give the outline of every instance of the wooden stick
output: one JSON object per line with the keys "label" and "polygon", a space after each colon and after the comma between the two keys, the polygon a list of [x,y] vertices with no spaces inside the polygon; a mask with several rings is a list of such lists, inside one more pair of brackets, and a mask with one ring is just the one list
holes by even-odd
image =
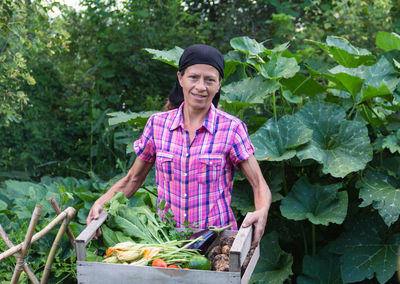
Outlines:
{"label": "wooden stick", "polygon": [[[69,207],[66,209],[59,215],[54,219],[44,228],[33,236],[31,242],[32,243],[36,241],[45,235],[50,231],[61,221],[69,214],[69,215],[76,211],[73,207]],[[0,254],[0,262],[4,260],[6,258],[14,254],[20,250],[21,250],[23,243],[20,243],[12,248]]]}
{"label": "wooden stick", "polygon": [[[25,272],[29,278],[34,284],[38,284],[40,283],[39,281],[34,274],[27,263],[25,261],[24,264],[23,268]],[[0,236],[8,247],[10,248],[14,247],[14,245],[1,225],[0,223]],[[20,257],[20,255],[21,254],[17,253],[13,256]]]}
{"label": "wooden stick", "polygon": [[[67,228],[67,232],[68,238],[74,248],[75,248],[75,238],[70,228],[68,226]],[[61,211],[57,203],[53,197],[52,198],[51,196],[50,201],[52,205],[52,206],[57,214],[57,215],[61,214]]]}
{"label": "wooden stick", "polygon": [[41,206],[37,205],[36,206],[32,215],[28,229],[25,238],[24,242],[22,244],[21,253],[19,257],[17,257],[17,260],[12,279],[10,283],[13,284],[17,284],[20,276],[23,270],[23,267],[25,262],[25,258],[27,254],[28,250],[30,246],[32,237],[38,220],[41,214],[42,208]]}
{"label": "wooden stick", "polygon": [[71,211],[72,215],[68,214],[67,215],[65,219],[64,219],[56,236],[54,240],[48,257],[46,263],[42,277],[41,282],[41,284],[43,284],[47,283],[51,272],[51,268],[54,261],[55,256],[56,252],[59,247],[59,245],[64,233],[68,227],[70,221],[74,216],[76,212],[72,212]]}

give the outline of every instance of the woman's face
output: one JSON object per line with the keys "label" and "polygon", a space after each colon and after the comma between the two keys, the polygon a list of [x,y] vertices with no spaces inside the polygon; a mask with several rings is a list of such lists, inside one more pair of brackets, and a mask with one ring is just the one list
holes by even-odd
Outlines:
{"label": "woman's face", "polygon": [[185,106],[189,106],[191,108],[195,110],[208,110],[210,108],[213,98],[220,88],[221,85],[219,73],[217,69],[210,65],[204,64],[196,64],[190,66],[186,68],[183,75],[178,71],[178,79],[181,86],[183,90]]}

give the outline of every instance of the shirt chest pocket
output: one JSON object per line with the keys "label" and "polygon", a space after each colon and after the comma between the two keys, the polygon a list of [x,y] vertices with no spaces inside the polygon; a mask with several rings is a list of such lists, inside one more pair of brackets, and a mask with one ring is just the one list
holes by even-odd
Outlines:
{"label": "shirt chest pocket", "polygon": [[174,164],[173,162],[174,156],[172,153],[166,152],[157,152],[156,157],[156,162],[157,172],[159,176],[159,179],[163,181],[168,181],[173,180],[174,172]]}
{"label": "shirt chest pocket", "polygon": [[203,155],[199,155],[199,167],[197,175],[197,181],[200,183],[204,184],[216,182],[221,174],[222,168],[222,157],[221,155],[205,154]]}

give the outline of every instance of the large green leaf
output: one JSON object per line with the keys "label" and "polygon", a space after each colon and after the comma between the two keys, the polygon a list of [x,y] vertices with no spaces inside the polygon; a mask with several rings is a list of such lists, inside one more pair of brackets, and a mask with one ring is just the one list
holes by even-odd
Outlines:
{"label": "large green leaf", "polygon": [[400,213],[400,183],[391,177],[387,176],[387,175],[376,170],[369,170],[361,180],[357,184],[357,186],[360,190],[359,197],[364,200],[360,205],[361,208],[372,204],[374,208],[378,210],[384,221],[389,226],[398,220]]}
{"label": "large green leaf", "polygon": [[8,205],[7,203],[1,200],[0,201],[0,211],[3,210],[7,209]]}
{"label": "large green leaf", "polygon": [[143,112],[118,112],[108,113],[107,115],[111,117],[108,121],[110,125],[114,125],[122,123],[130,123],[135,124],[139,126],[144,127],[147,121],[151,115],[157,112],[158,111],[145,111]]}
{"label": "large green leaf", "polygon": [[273,79],[290,78],[294,76],[300,69],[296,59],[294,58],[289,58],[281,56],[274,56],[268,63],[259,65],[260,71],[262,76],[269,79]]}
{"label": "large green leaf", "polygon": [[375,275],[380,283],[385,283],[393,276],[396,271],[398,246],[400,245],[400,233],[394,234],[385,224],[377,214],[369,212],[368,213],[355,215],[350,220],[345,222],[345,231],[340,237],[330,244],[330,251],[334,253],[341,254],[341,272],[342,278],[345,283],[357,282],[366,279],[372,279]]}
{"label": "large green leaf", "polygon": [[323,165],[322,171],[326,174],[330,174],[335,177],[343,177],[352,172],[355,172],[365,168],[366,164],[372,159],[372,150],[366,126],[359,122],[355,121],[349,121],[345,119],[345,112],[339,105],[323,102],[310,102],[294,115],[308,128],[313,130],[312,140],[302,149],[297,151],[297,156],[300,160],[311,159],[315,160]]}
{"label": "large green leaf", "polygon": [[246,36],[242,36],[244,37],[237,37],[230,40],[230,44],[233,48],[242,52],[249,55],[258,55],[262,53],[266,50],[262,43],[258,43],[257,41]]}
{"label": "large green leaf", "polygon": [[368,50],[364,49],[357,48],[350,44],[346,39],[338,37],[332,36],[328,36],[325,43],[318,42],[314,41],[309,41],[317,45],[326,52],[337,62],[341,65],[346,67],[351,68],[357,67],[361,65],[369,65],[374,63],[375,56],[371,54]]}
{"label": "large green leaf", "polygon": [[391,153],[395,153],[396,152],[400,153],[400,129],[398,129],[397,132],[395,132],[389,135],[384,138],[382,143],[382,147],[385,148],[389,149]]}
{"label": "large green leaf", "polygon": [[255,157],[259,160],[281,161],[289,159],[295,156],[297,147],[310,141],[312,136],[312,131],[294,117],[295,116],[288,115],[283,117],[278,121],[273,118],[269,119],[264,125],[251,135],[252,142],[255,147]]}
{"label": "large green leaf", "polygon": [[255,104],[253,103],[263,103],[267,95],[273,92],[279,88],[279,84],[274,81],[264,79],[261,75],[256,77],[252,77],[246,78],[237,82],[232,83],[223,87],[222,86],[223,95],[221,96],[221,100],[224,100],[230,103]]}
{"label": "large green leaf", "polygon": [[321,254],[313,256],[304,255],[302,266],[302,273],[297,279],[297,284],[341,284],[343,283],[340,272],[340,264],[339,257],[324,251]]}
{"label": "large green leaf", "polygon": [[398,73],[393,67],[391,63],[383,56],[377,63],[371,66],[361,66],[357,68],[346,68],[342,66],[337,66],[328,71],[347,88],[345,89],[352,94],[354,98],[361,90],[361,97],[355,101],[361,102],[369,99],[373,97],[388,95],[392,94],[400,80]]}
{"label": "large green leaf", "polygon": [[291,268],[293,263],[293,256],[285,252],[280,248],[278,240],[278,232],[272,232],[263,236],[260,245],[261,254],[251,279],[249,283],[266,284],[281,284],[290,277],[293,273]]}
{"label": "large green leaf", "polygon": [[392,33],[379,31],[377,34],[376,39],[376,46],[386,51],[396,50],[400,50],[400,36],[397,34],[393,32]]}
{"label": "large green leaf", "polygon": [[296,73],[295,76],[286,79],[284,78],[280,80],[280,83],[291,91],[293,95],[298,96],[302,96],[302,95],[314,97],[318,94],[324,92],[325,88],[313,79],[311,76],[307,77],[299,73]]}
{"label": "large green leaf", "polygon": [[289,219],[297,221],[307,219],[314,224],[319,225],[319,224],[326,225],[332,223],[341,224],[344,220],[347,214],[348,196],[346,191],[338,192],[338,190],[343,186],[339,183],[325,186],[310,184],[306,178],[300,178],[295,184],[290,192],[281,202],[280,210],[283,216]]}
{"label": "large green leaf", "polygon": [[158,50],[147,48],[143,49],[152,54],[153,54],[153,59],[155,59],[161,61],[178,68],[179,64],[179,60],[184,50],[181,48],[176,46],[175,48],[168,50]]}

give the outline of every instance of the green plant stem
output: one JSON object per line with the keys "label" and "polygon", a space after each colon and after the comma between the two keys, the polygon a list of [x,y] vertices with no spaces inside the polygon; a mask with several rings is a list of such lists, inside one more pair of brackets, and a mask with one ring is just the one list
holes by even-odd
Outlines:
{"label": "green plant stem", "polygon": [[283,176],[282,182],[285,196],[289,195],[288,194],[288,190],[286,181],[285,176],[285,165],[283,161],[282,160],[281,164],[283,172],[282,176]]}
{"label": "green plant stem", "polygon": [[350,119],[353,113],[357,106],[357,105],[358,104],[354,103],[352,108],[350,112],[347,117],[348,121]]}
{"label": "green plant stem", "polygon": [[276,104],[276,93],[277,91],[273,93],[273,114],[276,120],[277,117]]}
{"label": "green plant stem", "polygon": [[316,255],[316,231],[315,224],[312,224],[312,254],[313,256]]}
{"label": "green plant stem", "polygon": [[308,247],[307,240],[303,225],[301,222],[300,224],[303,237],[304,251],[304,255],[308,255]]}

